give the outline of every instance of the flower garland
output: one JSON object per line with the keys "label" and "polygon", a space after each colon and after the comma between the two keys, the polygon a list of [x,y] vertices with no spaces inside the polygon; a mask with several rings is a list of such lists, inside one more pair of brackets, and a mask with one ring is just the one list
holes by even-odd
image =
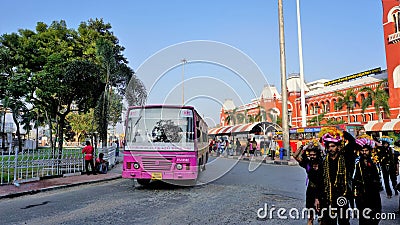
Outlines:
{"label": "flower garland", "polygon": [[329,156],[326,156],[325,160],[324,161],[323,167],[324,175],[323,173],[324,181],[323,179],[325,189],[324,191],[326,196],[329,201],[329,204],[332,205],[332,196],[333,198],[332,190],[332,186],[338,190],[336,193],[340,196],[345,196],[347,193],[347,184],[346,169],[345,160],[343,155],[340,155],[337,164],[338,162],[338,169],[336,175],[334,184],[331,184],[330,174],[329,169],[330,171],[329,162]]}
{"label": "flower garland", "polygon": [[343,132],[335,127],[322,127],[320,132],[318,134],[318,138],[322,138],[325,134],[329,133],[331,136],[336,137],[341,137],[343,136]]}

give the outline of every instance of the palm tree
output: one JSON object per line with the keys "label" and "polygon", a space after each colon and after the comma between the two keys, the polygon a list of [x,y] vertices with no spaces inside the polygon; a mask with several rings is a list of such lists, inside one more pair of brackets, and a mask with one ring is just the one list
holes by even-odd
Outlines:
{"label": "palm tree", "polygon": [[347,122],[350,123],[350,111],[353,111],[354,109],[357,105],[360,106],[360,104],[356,99],[356,92],[355,94],[353,87],[352,89],[348,89],[345,94],[338,92],[335,93],[335,96],[339,97],[337,102],[335,104],[335,108],[339,110],[340,110],[345,106],[346,106],[347,118],[348,118]]}
{"label": "palm tree", "polygon": [[390,108],[388,102],[389,96],[388,94],[383,87],[383,86],[387,81],[386,79],[381,81],[378,85],[375,90],[369,87],[363,87],[360,91],[368,93],[367,97],[362,101],[362,106],[361,104],[362,112],[363,114],[365,110],[368,106],[373,105],[375,111],[378,116],[378,121],[381,122],[382,120],[381,110],[382,108],[386,116],[390,116]]}
{"label": "palm tree", "polygon": [[231,113],[229,112],[224,112],[225,115],[227,115],[225,119],[225,122],[229,125],[231,121]]}
{"label": "palm tree", "polygon": [[237,113],[236,118],[238,123],[243,123],[245,119],[245,117],[243,113]]}

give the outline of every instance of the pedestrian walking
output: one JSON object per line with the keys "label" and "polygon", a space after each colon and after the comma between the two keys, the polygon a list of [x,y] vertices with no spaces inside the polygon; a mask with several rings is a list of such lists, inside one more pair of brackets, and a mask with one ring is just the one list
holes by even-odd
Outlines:
{"label": "pedestrian walking", "polygon": [[355,162],[355,168],[354,173],[352,177],[353,181],[353,188],[356,205],[359,212],[359,225],[375,225],[379,223],[379,214],[381,213],[382,209],[380,194],[380,179],[377,166],[373,161],[371,156],[373,147],[375,146],[374,141],[366,138],[356,139],[356,142],[359,146],[359,156]]}
{"label": "pedestrian walking", "polygon": [[306,192],[306,207],[310,213],[308,216],[308,220],[307,224],[312,225],[314,220],[315,214],[317,210],[314,203],[317,197],[317,187],[323,185],[317,183],[322,181],[318,178],[322,176],[322,166],[321,149],[320,149],[317,141],[317,145],[314,144],[315,141],[313,141],[305,147],[301,144],[294,155],[294,159],[299,162],[299,165],[304,168],[307,174],[307,178],[306,183],[307,187]]}
{"label": "pedestrian walking", "polygon": [[239,155],[241,152],[241,144],[238,138],[236,138],[236,155]]}
{"label": "pedestrian walking", "polygon": [[[320,133],[321,139],[328,150],[327,156],[323,159],[322,168],[322,175],[319,182],[317,182],[317,197],[315,203],[316,210],[321,210],[322,216],[321,224],[332,224],[349,225],[349,219],[346,215],[346,213],[342,214],[337,212],[346,212],[349,206],[348,203],[349,195],[352,195],[349,183],[351,179],[348,175],[348,171],[351,171],[352,166],[354,168],[355,153],[354,149],[342,147],[343,141],[342,137],[345,132],[349,135],[345,130],[343,133],[339,130],[335,128],[325,128],[327,129],[322,129]],[[321,132],[325,132],[322,136]]]}
{"label": "pedestrian walking", "polygon": [[381,142],[382,146],[380,148],[380,152],[379,150],[378,155],[380,162],[384,183],[385,188],[387,196],[387,198],[391,198],[393,193],[391,187],[390,188],[389,178],[390,180],[393,188],[396,196],[397,194],[398,196],[398,191],[396,190],[397,180],[396,173],[398,170],[398,164],[396,164],[393,152],[393,150],[390,146],[389,140],[384,138],[381,138]]}
{"label": "pedestrian walking", "polygon": [[257,156],[257,151],[256,153],[257,147],[257,142],[253,136],[253,139],[251,143],[252,145],[251,146],[251,150],[253,154],[253,156]]}
{"label": "pedestrian walking", "polygon": [[[86,146],[82,149],[82,153],[86,155],[84,156],[85,162],[85,168],[87,175],[91,175],[89,174],[92,173],[95,175],[96,175],[96,172],[93,160],[94,158],[93,153],[94,155],[94,149],[92,145],[91,147],[91,143],[90,141],[86,141]],[[91,172],[90,172],[88,167],[89,165],[90,163],[91,168]]]}

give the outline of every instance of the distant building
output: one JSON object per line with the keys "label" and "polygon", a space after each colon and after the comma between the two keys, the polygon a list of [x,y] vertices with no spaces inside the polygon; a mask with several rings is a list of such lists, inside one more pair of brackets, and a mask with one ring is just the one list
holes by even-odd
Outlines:
{"label": "distant building", "polygon": [[[400,16],[400,5],[398,0],[382,0],[383,10],[383,23],[386,54],[387,70],[382,70],[378,68],[343,76],[338,76],[339,78],[332,80],[323,79],[310,82],[305,85],[305,106],[307,125],[309,125],[309,121],[321,114],[324,114],[322,125],[326,120],[335,121],[343,121],[346,123],[355,123],[364,124],[367,131],[400,130]],[[268,121],[270,122],[282,117],[282,113],[288,113],[289,117],[289,126],[294,127],[300,127],[302,123],[300,96],[300,78],[299,74],[289,74],[287,81],[288,103],[288,112],[282,112],[282,102],[281,95],[274,86],[265,86],[258,99],[253,99],[250,103],[235,107],[231,99],[228,107],[221,109],[220,120],[220,126],[229,125],[233,123],[243,123],[255,121]],[[381,81],[385,81],[382,87],[389,95],[390,116],[388,118],[381,109],[380,113],[384,122],[378,121],[379,115],[371,104],[363,113],[360,106],[355,106],[354,110],[350,110],[350,117],[348,120],[346,105],[340,110],[335,109],[335,104],[339,98],[336,93],[342,92],[344,95],[347,90],[352,90],[356,95],[356,100],[361,103],[367,96],[367,93],[359,91],[363,87],[369,87],[375,90]],[[234,120],[226,118],[235,118],[239,114],[243,114],[240,118],[244,117],[247,120]]]}

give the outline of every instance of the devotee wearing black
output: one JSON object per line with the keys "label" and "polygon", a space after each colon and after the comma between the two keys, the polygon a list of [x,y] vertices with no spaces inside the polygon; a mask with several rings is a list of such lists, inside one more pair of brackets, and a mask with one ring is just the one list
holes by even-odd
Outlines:
{"label": "devotee wearing black", "polygon": [[[335,225],[338,223],[341,225],[349,225],[349,217],[346,216],[346,211],[348,208],[349,199],[353,199],[350,185],[351,177],[349,171],[353,171],[354,167],[354,161],[356,157],[355,151],[352,145],[342,148],[342,140],[340,136],[333,136],[327,133],[322,138],[328,153],[323,162],[321,181],[317,183],[322,185],[317,187],[317,198],[315,203],[317,210],[319,209],[322,213],[322,224]],[[342,204],[338,205],[338,200],[343,199]],[[343,134],[346,136],[351,134],[344,131]]]}
{"label": "devotee wearing black", "polygon": [[385,188],[387,195],[388,198],[391,198],[393,193],[390,186],[389,181],[389,177],[390,179],[396,196],[397,194],[398,196],[398,191],[396,190],[397,180],[396,173],[398,169],[398,168],[395,167],[399,165],[397,164],[393,154],[392,149],[387,141],[381,141],[382,143],[382,147],[381,145],[380,150],[378,153],[378,157],[380,161]]}
{"label": "devotee wearing black", "polygon": [[[306,201],[306,208],[316,210],[315,205],[315,200],[317,196],[317,187],[322,185],[316,183],[321,181],[320,177],[322,176],[322,160],[320,155],[322,150],[316,146],[308,146],[305,148],[301,145],[294,155],[294,158],[298,161],[300,166],[304,168],[307,174],[307,178]],[[314,216],[313,211],[308,211],[311,212],[308,216],[308,223],[309,225],[313,224]],[[308,156],[307,154],[308,151]]]}
{"label": "devotee wearing black", "polygon": [[374,225],[378,224],[380,220],[376,216],[377,213],[381,213],[382,208],[380,194],[380,178],[378,173],[378,169],[376,165],[373,161],[371,157],[372,148],[369,144],[364,144],[360,151],[360,156],[356,159],[355,168],[353,176],[353,189],[357,208],[359,212],[359,225]]}

